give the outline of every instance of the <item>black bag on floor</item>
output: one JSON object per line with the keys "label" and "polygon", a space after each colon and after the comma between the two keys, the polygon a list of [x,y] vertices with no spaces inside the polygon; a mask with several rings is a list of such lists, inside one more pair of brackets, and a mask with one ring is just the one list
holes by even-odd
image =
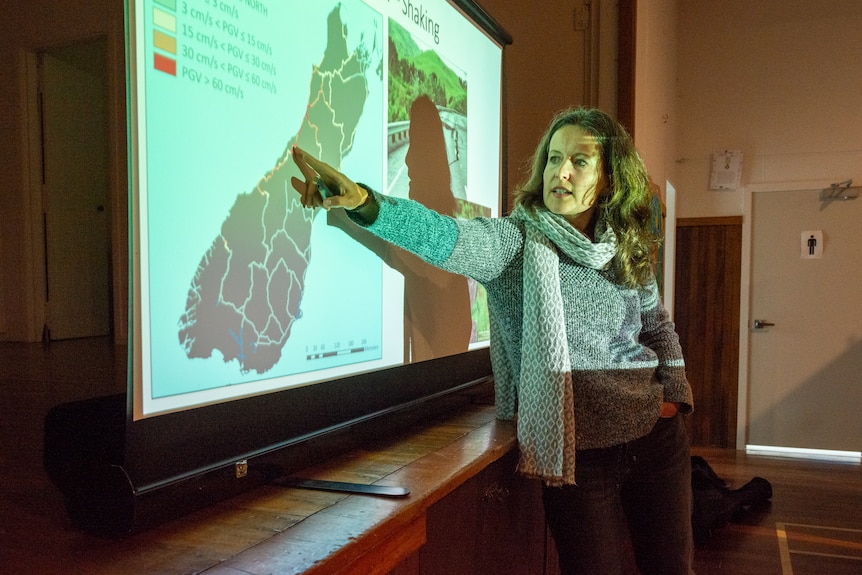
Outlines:
{"label": "black bag on floor", "polygon": [[738,489],[730,489],[724,480],[719,477],[704,458],[699,456],[691,456],[693,501],[692,523],[695,541],[700,544],[705,543],[714,529],[725,526],[744,511],[749,509],[753,506],[767,502],[772,496],[772,488],[769,481],[760,477],[755,477]]}

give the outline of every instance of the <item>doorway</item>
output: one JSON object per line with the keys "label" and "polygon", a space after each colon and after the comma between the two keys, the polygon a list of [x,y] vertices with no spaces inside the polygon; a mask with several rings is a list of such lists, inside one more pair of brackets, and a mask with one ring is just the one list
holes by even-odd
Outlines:
{"label": "doorway", "polygon": [[111,252],[109,194],[107,39],[103,37],[36,53],[38,84],[37,94],[40,130],[39,158],[31,158],[32,163],[41,165],[41,190],[32,190],[42,207],[43,263],[33,266],[37,273],[44,273],[45,304],[43,341],[110,335],[112,330]]}
{"label": "doorway", "polygon": [[[862,397],[859,392],[862,381],[862,309],[858,302],[858,282],[851,281],[862,265],[862,234],[858,223],[862,217],[862,201],[823,203],[815,186],[770,185],[760,184],[747,191],[748,237],[750,272],[747,317],[742,359],[747,362],[747,379],[741,378],[740,396],[746,428],[739,431],[748,447],[789,449],[801,453],[811,451],[858,453],[862,444]],[[811,234],[823,239],[816,254],[809,244]]]}

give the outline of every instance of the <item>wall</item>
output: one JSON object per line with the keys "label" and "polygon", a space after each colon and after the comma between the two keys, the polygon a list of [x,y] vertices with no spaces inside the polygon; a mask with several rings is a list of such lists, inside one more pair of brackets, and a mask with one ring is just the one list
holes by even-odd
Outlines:
{"label": "wall", "polygon": [[635,117],[634,139],[636,145],[646,165],[652,181],[660,187],[662,198],[666,198],[666,181],[676,182],[674,157],[676,144],[676,133],[679,128],[676,93],[677,55],[677,0],[651,0],[647,2],[639,1],[636,28]]}
{"label": "wall", "polygon": [[[44,287],[38,280],[38,262],[44,249],[41,243],[41,200],[30,193],[32,175],[28,170],[28,147],[32,145],[32,135],[26,133],[28,115],[38,111],[28,106],[29,98],[27,91],[34,74],[31,55],[40,50],[59,47],[74,41],[102,36],[108,36],[109,66],[113,89],[109,93],[112,141],[111,175],[112,215],[119,224],[113,232],[114,252],[121,260],[115,260],[115,292],[125,294],[126,259],[125,220],[125,104],[121,97],[124,84],[122,43],[123,29],[122,2],[109,0],[90,0],[71,3],[63,0],[24,0],[6,3],[0,23],[0,69],[4,72],[0,86],[0,147],[4,152],[0,157],[0,340],[31,341],[40,338],[44,314]],[[120,322],[124,321],[125,305],[122,299],[114,304]],[[38,165],[34,179],[38,180]]]}
{"label": "wall", "polygon": [[856,0],[733,0],[718,2],[699,0],[678,0],[679,67],[678,74],[679,117],[677,157],[678,216],[683,217],[738,215],[743,213],[743,191],[712,191],[708,190],[710,157],[713,150],[736,149],[743,151],[742,184],[773,182],[862,180],[862,105],[862,64],[859,57],[862,44],[862,4]]}
{"label": "wall", "polygon": [[575,29],[575,9],[581,2],[554,0],[542,2],[540,11],[528,3],[505,0],[479,0],[481,4],[513,38],[513,43],[504,49],[504,72],[506,143],[506,164],[504,176],[508,192],[525,177],[525,162],[529,162],[540,137],[548,125],[553,114],[567,107],[587,104],[584,79],[587,69],[584,52],[587,37],[584,31]]}
{"label": "wall", "polygon": [[[764,395],[810,439],[805,445],[790,437],[769,439],[780,446],[807,447],[827,438],[805,411],[812,402],[801,390],[816,389],[814,395],[831,389],[830,395],[858,398],[858,380],[837,374],[858,373],[857,359],[835,356],[835,352],[858,342],[858,323],[853,314],[817,314],[799,327],[797,310],[790,306],[801,279],[765,285],[753,264],[756,258],[769,261],[786,259],[786,251],[755,241],[751,195],[764,190],[808,190],[853,178],[857,184],[862,180],[862,62],[859,57],[862,40],[862,3],[853,0],[730,0],[717,3],[704,0],[678,0],[678,101],[677,162],[678,216],[684,217],[743,215],[743,229],[739,391],[737,445],[742,448],[763,421],[750,397]],[[776,343],[780,331],[809,343],[799,357],[806,367],[795,369],[788,380],[770,362],[785,365],[777,356],[757,354],[756,337],[745,327],[762,314],[769,314],[778,325],[771,337]],[[735,191],[709,191],[708,186],[712,151],[737,148],[743,152],[742,187]],[[828,286],[858,285],[862,279],[862,259],[843,256],[840,275],[818,274],[818,283],[835,295]],[[768,218],[782,217],[791,206],[793,195],[785,195]],[[862,246],[862,226],[855,226],[847,245]],[[766,291],[765,297],[778,308],[764,313],[756,295]],[[858,438],[861,431],[846,423],[849,437]],[[783,230],[798,239],[800,229],[785,226]],[[815,373],[824,379],[805,381],[803,373]],[[811,337],[826,330],[834,339]],[[792,240],[778,243],[799,250]],[[818,214],[816,201],[809,213]],[[847,448],[820,444],[821,448]],[[829,214],[843,207],[835,204]]]}

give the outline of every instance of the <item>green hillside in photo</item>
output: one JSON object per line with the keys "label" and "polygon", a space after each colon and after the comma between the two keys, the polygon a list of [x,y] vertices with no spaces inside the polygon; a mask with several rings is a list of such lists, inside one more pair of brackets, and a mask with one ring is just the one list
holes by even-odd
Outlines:
{"label": "green hillside in photo", "polygon": [[463,115],[467,113],[467,79],[463,79],[432,50],[422,50],[405,29],[390,19],[389,30],[389,91],[388,122],[408,121],[410,106],[419,95],[427,95],[436,105],[452,109]]}

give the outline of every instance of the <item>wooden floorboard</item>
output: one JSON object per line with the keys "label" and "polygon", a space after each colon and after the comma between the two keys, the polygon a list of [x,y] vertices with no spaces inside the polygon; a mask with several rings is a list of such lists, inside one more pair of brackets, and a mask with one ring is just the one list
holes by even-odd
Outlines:
{"label": "wooden floorboard", "polygon": [[773,497],[769,504],[742,514],[727,526],[715,530],[705,544],[698,546],[696,553],[696,572],[700,575],[751,575],[770,574],[793,575],[859,575],[862,571],[862,469],[858,463],[816,461],[812,460],[747,454],[741,451],[694,447],[692,452],[703,456],[730,487],[738,488],[755,476],[766,478],[773,486]]}
{"label": "wooden floorboard", "polygon": [[[67,519],[60,493],[51,485],[42,467],[42,421],[50,408],[61,403],[124,391],[126,374],[126,348],[115,347],[107,338],[37,344],[0,343],[0,557],[0,572],[67,573],[70,565],[96,564],[95,558],[115,557],[119,563],[130,562],[130,554],[140,553],[141,545],[98,539],[75,530]],[[696,549],[695,564],[698,575],[841,575],[862,573],[862,467],[857,463],[842,463],[748,455],[741,451],[694,447],[693,453],[703,456],[731,487],[739,487],[756,475],[770,480],[774,490],[770,505],[747,512],[728,525],[714,531],[706,543]],[[171,572],[187,572],[182,566],[188,563],[188,551],[167,545],[147,552],[152,563],[139,562],[137,573],[162,573],[167,571],[154,565],[172,564]],[[200,532],[201,539],[226,538],[225,548],[232,547],[226,540],[256,537],[247,533]],[[280,530],[296,519],[285,516],[280,524],[260,524],[261,529]],[[229,512],[230,506],[219,506],[203,512],[218,516]]]}

